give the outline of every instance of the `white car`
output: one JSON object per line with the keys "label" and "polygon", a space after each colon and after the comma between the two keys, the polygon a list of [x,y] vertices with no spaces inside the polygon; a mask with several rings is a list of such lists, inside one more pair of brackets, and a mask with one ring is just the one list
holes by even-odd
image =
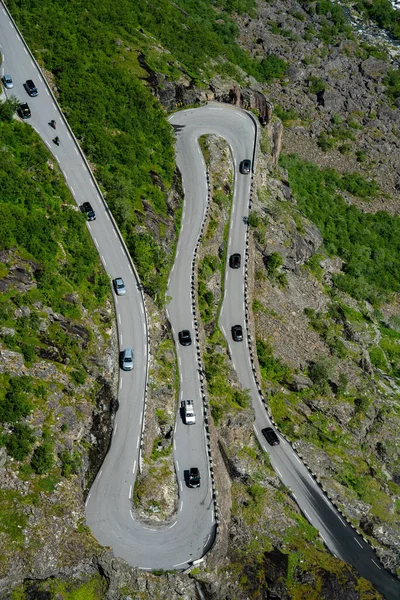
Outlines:
{"label": "white car", "polygon": [[184,420],[185,424],[195,424],[196,420],[195,414],[194,411],[194,407],[193,400],[184,400],[181,404],[182,412],[183,410]]}

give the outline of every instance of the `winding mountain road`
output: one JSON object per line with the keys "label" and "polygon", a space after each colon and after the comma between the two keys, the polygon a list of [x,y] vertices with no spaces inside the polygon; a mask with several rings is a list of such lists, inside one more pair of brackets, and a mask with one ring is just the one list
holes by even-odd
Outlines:
{"label": "winding mountain road", "polygon": [[[29,103],[32,113],[29,121],[55,156],[77,204],[90,201],[98,216],[88,227],[104,266],[111,278],[119,276],[125,280],[127,296],[114,297],[120,348],[133,347],[135,354],[134,372],[120,372],[119,389],[119,405],[110,449],[88,495],[86,506],[87,523],[100,544],[112,547],[115,555],[123,558],[131,565],[146,569],[184,569],[203,556],[213,544],[216,533],[215,511],[202,399],[200,390],[199,353],[197,342],[186,348],[178,344],[177,335],[181,329],[190,329],[195,342],[195,318],[192,301],[192,262],[206,212],[208,191],[205,165],[197,140],[201,134],[215,134],[225,138],[231,148],[234,167],[234,194],[227,255],[238,252],[245,258],[251,181],[251,175],[240,175],[238,165],[245,158],[253,159],[257,127],[252,116],[231,106],[213,104],[176,113],[169,120],[176,133],[177,164],[182,175],[185,197],[181,231],[174,266],[170,276],[168,312],[176,344],[180,376],[179,400],[193,399],[197,418],[195,425],[185,426],[178,409],[173,443],[178,492],[176,517],[168,524],[157,528],[138,521],[133,510],[132,495],[139,464],[141,438],[145,415],[148,359],[148,335],[144,300],[139,281],[125,245],[82,153],[6,8],[3,4],[0,13],[0,46],[3,56],[2,71],[13,75],[15,87],[5,92]],[[260,429],[270,424],[254,378],[245,316],[244,285],[244,261],[238,270],[226,268],[225,291],[219,323],[228,343],[233,363],[243,388],[249,389],[255,413],[255,433],[262,447],[270,453],[272,465],[284,484],[289,488],[305,516],[319,530],[326,545],[335,555],[355,566],[360,574],[371,581],[389,600],[400,600],[400,583],[382,568],[374,552],[341,517],[324,495],[288,442],[281,437],[281,445],[267,448]],[[195,465],[201,471],[201,487],[193,490],[187,486],[187,470]],[[26,79],[33,79],[39,90],[38,98],[29,98],[22,86]],[[243,343],[232,342],[230,327],[241,323],[245,334]],[[61,145],[57,148],[51,142],[54,132],[47,123],[55,118]]]}

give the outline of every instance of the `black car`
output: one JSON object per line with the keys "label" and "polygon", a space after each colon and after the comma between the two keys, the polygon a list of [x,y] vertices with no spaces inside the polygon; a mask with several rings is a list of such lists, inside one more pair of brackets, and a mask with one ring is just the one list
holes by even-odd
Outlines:
{"label": "black car", "polygon": [[88,221],[92,221],[96,219],[96,216],[94,211],[90,203],[89,202],[85,202],[80,206],[80,210],[87,215],[87,219]]}
{"label": "black car", "polygon": [[31,117],[31,111],[27,103],[21,103],[18,108],[18,112],[19,116],[23,119],[27,119]]}
{"label": "black car", "polygon": [[38,91],[33,81],[31,80],[27,80],[24,85],[25,88],[30,97],[34,97],[38,96]]}
{"label": "black car", "polygon": [[195,467],[196,468],[190,468],[189,473],[189,487],[193,488],[197,488],[200,487],[200,474],[199,469]]}
{"label": "black car", "polygon": [[236,269],[240,268],[241,264],[241,256],[239,253],[235,253],[230,256],[229,264],[232,269]]}
{"label": "black car", "polygon": [[184,346],[190,346],[192,342],[191,335],[189,330],[181,330],[178,335],[180,344]]}
{"label": "black car", "polygon": [[280,443],[279,439],[276,433],[271,427],[267,427],[262,430],[262,433],[266,439],[268,443],[272,446],[279,445]]}
{"label": "black car", "polygon": [[233,340],[237,342],[243,341],[243,330],[241,325],[235,325],[231,328],[232,336]]}
{"label": "black car", "polygon": [[243,174],[249,174],[251,169],[251,161],[248,159],[244,159],[240,164],[240,172]]}

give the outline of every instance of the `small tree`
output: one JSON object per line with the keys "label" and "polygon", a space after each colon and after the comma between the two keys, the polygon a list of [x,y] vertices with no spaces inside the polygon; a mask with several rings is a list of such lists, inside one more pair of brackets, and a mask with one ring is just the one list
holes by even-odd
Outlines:
{"label": "small tree", "polygon": [[13,96],[3,102],[0,102],[0,121],[5,122],[12,122],[14,115],[16,112],[19,105],[19,101]]}

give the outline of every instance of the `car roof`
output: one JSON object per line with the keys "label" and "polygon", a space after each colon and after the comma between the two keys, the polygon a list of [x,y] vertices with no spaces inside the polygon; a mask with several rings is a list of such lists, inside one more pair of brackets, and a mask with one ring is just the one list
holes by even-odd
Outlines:
{"label": "car roof", "polygon": [[131,357],[129,356],[133,357],[133,349],[131,348],[126,348],[124,351],[124,357]]}
{"label": "car roof", "polygon": [[3,78],[5,79],[12,80],[12,77],[8,74],[4,74]]}

